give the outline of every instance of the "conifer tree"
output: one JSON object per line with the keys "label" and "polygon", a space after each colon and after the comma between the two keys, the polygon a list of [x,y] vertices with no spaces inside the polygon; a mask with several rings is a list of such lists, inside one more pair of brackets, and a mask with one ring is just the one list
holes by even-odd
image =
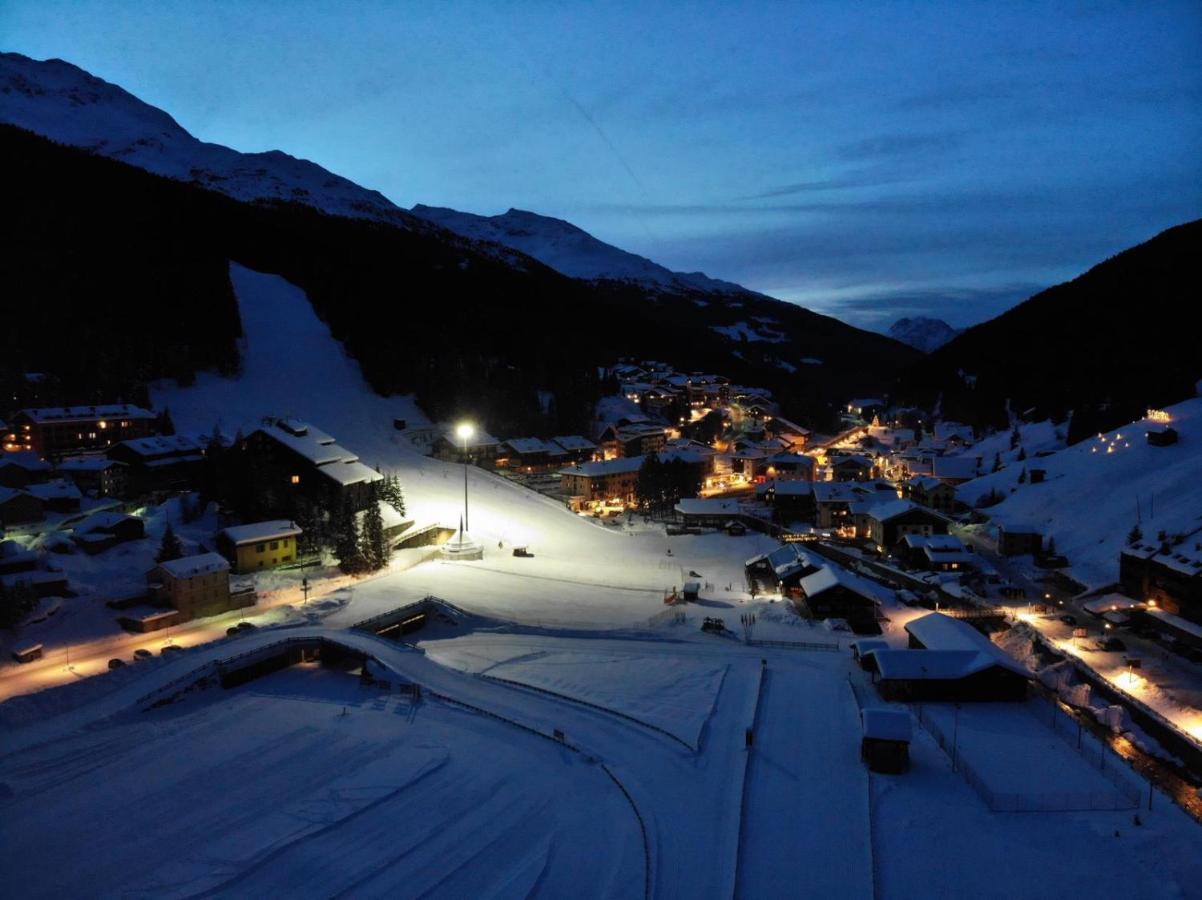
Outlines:
{"label": "conifer tree", "polygon": [[183,554],[182,545],[175,533],[172,525],[168,522],[161,541],[160,546],[155,558],[157,562],[161,563],[181,558]]}
{"label": "conifer tree", "polygon": [[348,501],[344,500],[339,507],[334,524],[334,552],[340,567],[345,572],[351,573],[362,571],[364,563],[360,550],[360,537],[356,514]]}
{"label": "conifer tree", "polygon": [[364,513],[361,540],[361,554],[368,569],[377,570],[386,565],[389,553],[384,528],[384,523],[379,507],[378,491],[373,485],[371,502]]}

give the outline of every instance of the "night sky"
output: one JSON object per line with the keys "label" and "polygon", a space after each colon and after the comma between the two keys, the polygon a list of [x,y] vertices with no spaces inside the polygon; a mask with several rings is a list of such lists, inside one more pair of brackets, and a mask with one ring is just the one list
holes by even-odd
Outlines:
{"label": "night sky", "polygon": [[482,3],[114,3],[5,0],[0,6],[0,49],[68,60],[164,109],[199,138],[250,151],[278,148],[315,161],[407,206],[420,202],[487,214],[517,207],[567,219],[607,241],[677,269],[704,272],[877,329],[901,315],[938,315],[959,326],[978,321],[1165,228],[1202,215],[1202,3],[1062,4],[978,3],[753,5]]}

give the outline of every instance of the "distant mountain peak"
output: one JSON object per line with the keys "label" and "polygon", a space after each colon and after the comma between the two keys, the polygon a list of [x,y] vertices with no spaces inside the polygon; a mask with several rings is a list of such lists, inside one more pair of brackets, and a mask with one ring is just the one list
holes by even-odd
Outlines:
{"label": "distant mountain peak", "polygon": [[591,280],[605,279],[630,281],[660,289],[744,295],[748,290],[735,284],[710,278],[701,273],[675,272],[646,258],[603,242],[579,227],[564,220],[516,208],[491,216],[462,212],[448,208],[418,204],[410,210],[412,214],[467,238],[499,244],[529,256],[569,277]]}
{"label": "distant mountain peak", "polygon": [[15,53],[0,53],[0,120],[63,144],[77,147],[177,180],[195,183],[243,201],[296,201],[335,215],[384,221],[403,227],[412,227],[419,222],[378,192],[360,186],[313,163],[278,150],[250,154],[198,140],[162,110],[66,61],[55,59],[40,61]]}
{"label": "distant mountain peak", "polygon": [[888,330],[889,336],[903,343],[927,353],[932,352],[956,337],[961,332],[940,319],[928,317],[903,317],[895,322]]}

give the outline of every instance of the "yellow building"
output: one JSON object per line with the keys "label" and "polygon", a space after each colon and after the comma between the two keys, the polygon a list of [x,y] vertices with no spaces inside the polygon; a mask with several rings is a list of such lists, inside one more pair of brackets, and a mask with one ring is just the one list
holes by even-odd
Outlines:
{"label": "yellow building", "polygon": [[287,564],[297,559],[297,539],[303,531],[292,522],[285,520],[273,520],[225,528],[217,537],[218,549],[232,565],[235,573],[250,573]]}

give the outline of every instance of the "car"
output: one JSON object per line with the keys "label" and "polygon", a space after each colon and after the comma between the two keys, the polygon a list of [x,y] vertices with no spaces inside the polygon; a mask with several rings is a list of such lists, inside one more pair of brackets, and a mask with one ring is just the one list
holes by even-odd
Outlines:
{"label": "car", "polygon": [[109,660],[107,665],[110,670],[114,670],[125,666],[126,664],[124,660],[119,658],[114,658]]}
{"label": "car", "polygon": [[184,648],[173,644],[168,644],[161,648],[160,655],[165,656],[172,654],[182,652]]}
{"label": "car", "polygon": [[140,648],[135,650],[133,655],[136,661],[152,658],[153,654],[150,650],[144,648]]}
{"label": "car", "polygon": [[1058,620],[1066,625],[1075,626],[1077,625],[1077,620],[1075,616],[1065,614],[1058,617]]}
{"label": "car", "polygon": [[1116,637],[1111,637],[1098,640],[1095,646],[1095,650],[1106,652],[1121,652],[1127,649],[1124,641]]}
{"label": "car", "polygon": [[252,631],[257,629],[257,626],[249,622],[243,621],[238,624],[235,628],[239,631]]}
{"label": "car", "polygon": [[228,628],[227,627],[226,632],[227,636],[235,636],[241,633],[241,632],[236,626],[232,626]]}

